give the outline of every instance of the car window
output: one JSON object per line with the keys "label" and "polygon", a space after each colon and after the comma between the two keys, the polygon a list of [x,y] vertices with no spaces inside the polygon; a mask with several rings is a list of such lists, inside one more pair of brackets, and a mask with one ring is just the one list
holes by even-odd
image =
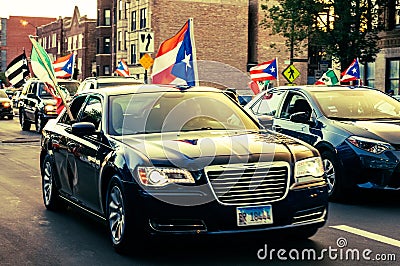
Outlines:
{"label": "car window", "polygon": [[329,118],[340,119],[363,120],[386,119],[400,119],[400,103],[391,97],[381,92],[374,90],[343,90],[345,91],[318,92],[314,92],[313,95],[323,114]]}
{"label": "car window", "polygon": [[114,135],[144,133],[174,132],[185,131],[214,129],[223,130],[247,129],[254,130],[259,128],[250,117],[237,105],[222,93],[200,93],[202,92],[174,93],[170,92],[166,93],[150,93],[123,95],[110,97],[109,126],[109,133]]}
{"label": "car window", "polygon": [[281,101],[284,94],[284,92],[280,92],[268,93],[265,92],[250,108],[252,112],[256,115],[267,115],[274,116],[276,113],[279,106],[280,101]]}
{"label": "car window", "polygon": [[306,98],[302,95],[295,93],[290,93],[286,99],[283,105],[282,110],[280,114],[280,118],[289,119],[292,114],[300,112],[304,112],[310,115],[312,110]]}
{"label": "car window", "polygon": [[101,121],[102,111],[102,106],[101,101],[98,97],[90,96],[85,105],[80,116],[79,122],[90,122],[94,124],[97,130],[98,129],[99,129]]}
{"label": "car window", "polygon": [[42,98],[53,98],[52,94],[50,93],[48,88],[45,87],[47,86],[43,83],[37,83],[38,87],[39,87],[39,91],[38,96]]}
{"label": "car window", "polygon": [[80,110],[85,101],[86,97],[86,95],[84,96],[79,96],[75,98],[74,99],[69,105],[70,110],[72,115],[74,118],[74,120],[72,120],[66,111],[63,113],[59,121],[59,123],[62,123],[70,125],[73,123],[78,116]]}

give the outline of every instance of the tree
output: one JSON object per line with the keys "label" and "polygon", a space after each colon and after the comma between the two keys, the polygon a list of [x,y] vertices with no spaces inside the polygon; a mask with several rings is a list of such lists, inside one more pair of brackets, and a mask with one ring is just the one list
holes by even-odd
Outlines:
{"label": "tree", "polygon": [[263,0],[266,4],[260,5],[266,14],[266,18],[261,23],[264,27],[272,29],[272,34],[281,34],[287,39],[286,44],[292,52],[291,57],[293,59],[293,53],[297,53],[303,49],[305,45],[315,45],[323,48],[324,52],[332,58],[340,62],[342,70],[347,67],[351,63],[353,59],[358,57],[362,63],[373,62],[379,50],[378,43],[379,39],[378,35],[379,31],[383,29],[383,20],[381,16],[383,9],[390,0],[277,0],[275,1]]}

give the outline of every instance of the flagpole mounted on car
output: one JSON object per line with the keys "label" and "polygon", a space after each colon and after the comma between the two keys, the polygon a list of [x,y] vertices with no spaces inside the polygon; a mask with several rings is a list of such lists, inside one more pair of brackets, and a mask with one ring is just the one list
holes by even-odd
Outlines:
{"label": "flagpole mounted on car", "polygon": [[67,103],[64,95],[59,88],[58,84],[52,65],[52,63],[47,53],[34,38],[35,36],[29,35],[29,38],[32,43],[33,47],[31,55],[31,62],[33,71],[37,77],[43,81],[48,83],[53,86],[61,98],[65,108],[71,120],[74,120],[74,118]]}

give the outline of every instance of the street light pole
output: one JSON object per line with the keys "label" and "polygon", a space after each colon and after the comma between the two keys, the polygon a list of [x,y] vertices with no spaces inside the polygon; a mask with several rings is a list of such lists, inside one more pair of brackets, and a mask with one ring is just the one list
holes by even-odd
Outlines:
{"label": "street light pole", "polygon": [[22,26],[27,27],[25,26],[29,25],[35,28],[35,36],[37,36],[37,26],[34,25],[30,22],[26,20],[22,19],[21,18],[20,22]]}

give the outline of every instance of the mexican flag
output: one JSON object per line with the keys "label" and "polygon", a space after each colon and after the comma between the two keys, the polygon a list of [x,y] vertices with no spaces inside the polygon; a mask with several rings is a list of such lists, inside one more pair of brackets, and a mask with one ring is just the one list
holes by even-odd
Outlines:
{"label": "mexican flag", "polygon": [[31,55],[31,63],[32,69],[35,75],[41,80],[47,83],[53,87],[53,88],[57,88],[57,83],[52,63],[47,53],[41,45],[31,36],[29,36],[30,40],[31,41],[33,45]]}
{"label": "mexican flag", "polygon": [[340,84],[339,80],[336,75],[334,71],[332,69],[328,69],[322,76],[319,80],[315,82],[315,85],[338,85]]}

